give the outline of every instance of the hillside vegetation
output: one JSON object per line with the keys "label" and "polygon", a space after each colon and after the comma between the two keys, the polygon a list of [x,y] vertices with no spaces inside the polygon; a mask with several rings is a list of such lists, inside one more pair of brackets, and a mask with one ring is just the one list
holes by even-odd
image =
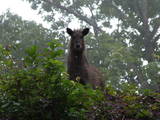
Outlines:
{"label": "hillside vegetation", "polygon": [[152,91],[148,89],[144,90],[138,89],[135,85],[131,85],[127,83],[123,83],[121,89],[116,90],[110,85],[106,85],[105,92],[98,90],[94,90],[88,86],[84,86],[76,82],[69,80],[66,73],[64,65],[58,58],[62,55],[63,50],[56,48],[62,46],[55,40],[51,41],[53,42],[48,43],[48,47],[38,52],[38,46],[32,46],[26,49],[24,59],[16,61],[12,55],[12,49],[15,47],[10,47],[10,49],[6,49],[1,44],[0,49],[0,72],[1,70],[0,79],[0,119],[5,120],[76,120],[74,119],[81,120],[158,120],[160,115],[160,93]]}

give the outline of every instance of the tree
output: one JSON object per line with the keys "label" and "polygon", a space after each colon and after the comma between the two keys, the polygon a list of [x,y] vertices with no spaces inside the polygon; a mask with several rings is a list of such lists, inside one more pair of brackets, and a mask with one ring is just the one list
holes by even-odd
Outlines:
{"label": "tree", "polygon": [[34,21],[30,21],[22,20],[23,19],[19,16],[14,14],[9,11],[7,11],[7,12],[0,16],[0,44],[4,45],[8,49],[12,46],[18,46],[17,50],[14,54],[16,58],[17,57],[21,58],[24,53],[25,48],[26,48],[32,45],[36,45],[42,47],[44,47],[48,41],[50,41],[54,38],[55,34],[50,30],[46,28],[45,28],[41,25],[37,25]]}
{"label": "tree", "polygon": [[[77,0],[70,1],[72,0],[41,0],[43,1],[35,0],[28,0],[32,5],[32,9],[39,9],[40,13],[45,13],[45,20],[53,22],[52,27],[53,30],[64,30],[71,21],[75,19],[78,19],[82,26],[89,26],[93,28],[93,32],[86,40],[88,48],[88,55],[91,62],[98,66],[103,70],[106,77],[106,81],[112,83],[116,87],[120,88],[120,83],[126,82],[133,83],[140,87],[145,88],[154,88],[158,89],[158,83],[157,85],[159,75],[158,70],[159,72],[159,45],[158,41],[160,36],[158,33],[159,27],[159,1],[157,0],[152,1],[146,0],[132,0],[134,1],[126,0],[91,0],[83,1]],[[111,22],[114,18],[117,22],[116,29],[110,34],[106,32],[111,26]],[[58,38],[63,39],[63,43],[66,47],[68,41],[65,37],[64,32],[59,32]],[[143,64],[145,60],[147,64]],[[156,75],[153,75],[154,71]]]}
{"label": "tree", "polygon": [[[134,1],[126,0],[106,0],[108,1],[103,1],[101,9],[102,13],[103,13],[110,16],[111,17],[116,17],[119,22],[119,26],[121,30],[120,30],[114,33],[117,34],[121,34],[117,36],[118,40],[121,36],[124,40],[128,40],[128,43],[134,52],[135,58],[137,57],[136,63],[129,64],[128,67],[133,70],[136,74],[132,77],[137,77],[136,80],[144,86],[142,87],[149,87],[149,85],[147,81],[150,80],[154,83],[152,87],[159,86],[157,86],[158,80],[156,76],[160,77],[160,75],[158,72],[160,68],[158,66],[160,63],[159,55],[160,55],[159,43],[158,41],[160,37],[159,29],[160,27],[160,19],[159,21],[160,16],[159,11],[160,13],[159,5],[160,1],[156,0],[151,1],[147,0],[132,0]],[[148,62],[147,66],[142,66],[144,61]],[[153,71],[155,72],[156,75],[153,75]]]}
{"label": "tree", "polygon": [[160,34],[158,31],[160,26],[160,22],[159,18],[160,18],[159,14],[160,10],[159,5],[159,1],[155,0],[154,1],[144,0],[135,0],[131,1],[127,0],[121,1],[123,0],[114,1],[116,0],[110,0],[106,1],[103,1],[102,7],[102,11],[106,14],[108,14],[107,8],[105,11],[106,5],[111,8],[112,6],[112,10],[115,11],[116,14],[112,13],[110,13],[112,17],[116,17],[120,21],[121,25],[125,31],[125,32],[129,32],[128,37],[130,37],[130,42],[132,45],[133,43],[135,50],[137,45],[137,50],[142,53],[143,53],[142,57],[149,62],[153,62],[157,60],[155,56],[153,55],[158,54],[158,42],[160,35]]}

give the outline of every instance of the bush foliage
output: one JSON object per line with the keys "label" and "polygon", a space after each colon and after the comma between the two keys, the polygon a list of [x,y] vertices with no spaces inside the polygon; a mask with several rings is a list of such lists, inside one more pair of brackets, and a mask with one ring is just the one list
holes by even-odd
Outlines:
{"label": "bush foliage", "polygon": [[88,86],[84,86],[80,84],[70,80],[68,80],[68,76],[65,69],[64,64],[60,61],[58,59],[63,52],[61,49],[58,49],[61,45],[54,40],[48,44],[48,48],[41,50],[36,46],[32,46],[25,51],[26,55],[24,56],[22,60],[16,60],[12,54],[14,47],[10,47],[9,49],[4,48],[1,44],[0,49],[0,119],[7,120],[117,120],[121,119],[125,120],[129,119],[130,120],[158,120],[160,115],[160,93],[147,90],[142,91],[135,86],[124,83],[123,87],[119,90],[116,90],[107,84],[105,92],[98,90],[94,90]]}

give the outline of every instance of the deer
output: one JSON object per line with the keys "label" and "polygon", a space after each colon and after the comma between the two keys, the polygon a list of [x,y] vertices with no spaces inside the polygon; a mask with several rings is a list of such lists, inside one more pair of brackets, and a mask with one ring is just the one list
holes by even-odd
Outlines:
{"label": "deer", "polygon": [[66,29],[66,30],[70,37],[70,41],[68,57],[67,66],[67,71],[69,75],[69,79],[80,83],[84,85],[88,85],[87,84],[91,85],[93,89],[101,88],[104,87],[104,83],[102,79],[102,75],[99,70],[95,67],[89,64],[89,63],[85,54],[85,43],[84,38],[89,32],[89,28],[88,28],[73,30],[69,28]]}

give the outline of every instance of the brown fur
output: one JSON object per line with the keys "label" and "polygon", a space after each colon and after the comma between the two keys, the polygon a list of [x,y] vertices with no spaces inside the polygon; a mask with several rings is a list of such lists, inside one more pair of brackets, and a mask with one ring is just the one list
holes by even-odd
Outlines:
{"label": "brown fur", "polygon": [[102,77],[99,71],[94,67],[89,64],[84,52],[85,48],[84,40],[84,36],[88,34],[89,30],[88,28],[81,30],[76,30],[72,31],[71,29],[67,28],[67,32],[71,37],[69,53],[68,58],[68,72],[70,79],[76,81],[80,82],[80,83],[85,85],[87,84],[91,84],[94,89],[98,87],[103,87],[104,85],[103,80],[102,82]]}

